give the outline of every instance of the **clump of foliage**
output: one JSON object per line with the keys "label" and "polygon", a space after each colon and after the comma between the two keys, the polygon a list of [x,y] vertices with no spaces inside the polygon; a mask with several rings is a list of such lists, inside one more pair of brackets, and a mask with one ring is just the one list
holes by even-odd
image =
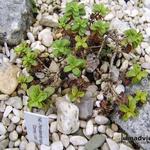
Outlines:
{"label": "clump of foliage", "polygon": [[29,100],[28,105],[31,110],[33,107],[39,108],[43,108],[46,100],[55,92],[55,89],[54,88],[49,86],[50,87],[48,87],[43,90],[41,89],[40,85],[34,85],[30,87],[27,91],[27,95],[29,96]]}
{"label": "clump of foliage", "polygon": [[137,109],[137,105],[141,102],[142,104],[146,103],[148,95],[148,93],[140,90],[138,90],[136,91],[134,96],[128,95],[128,105],[124,104],[121,104],[119,108],[122,113],[123,113],[123,117],[122,117],[124,121],[128,121],[127,120],[136,116],[137,116],[138,112]]}
{"label": "clump of foliage", "polygon": [[66,6],[66,11],[65,16],[69,18],[74,18],[78,17],[83,16],[87,13],[85,13],[84,5],[82,4],[77,3],[79,2],[69,2],[71,3],[67,3]]}
{"label": "clump of foliage", "polygon": [[122,104],[122,106],[121,104],[119,108],[122,113],[124,113],[123,117],[122,117],[124,121],[126,121],[130,118],[135,118],[133,117],[137,116],[138,113],[137,110],[136,106],[137,102],[135,98],[133,98],[130,94],[128,97],[128,105]]}
{"label": "clump of foliage", "polygon": [[139,32],[138,32],[134,29],[129,29],[124,32],[125,36],[124,40],[122,42],[123,45],[128,45],[129,43],[130,47],[131,45],[133,49],[137,48],[139,46],[143,40],[143,35]]}
{"label": "clump of foliage", "polygon": [[22,61],[24,62],[22,62],[24,67],[28,68],[26,69],[31,69],[32,66],[36,66],[37,64],[37,60],[36,60],[39,54],[39,51],[32,51],[28,44],[26,42],[22,42],[20,45],[15,48],[15,50],[16,54],[20,57],[22,57]]}
{"label": "clump of foliage", "polygon": [[101,35],[103,35],[108,31],[109,27],[109,23],[108,23],[104,21],[99,21],[101,20],[94,22],[92,26],[91,25],[91,29],[95,32],[97,32]]}
{"label": "clump of foliage", "polygon": [[37,10],[36,1],[34,0],[30,0],[32,12],[35,14],[37,14],[38,8]]}
{"label": "clump of foliage", "polygon": [[53,51],[54,56],[59,57],[61,56],[70,54],[71,49],[70,49],[69,45],[70,47],[70,41],[66,39],[62,39],[54,41],[52,45]]}
{"label": "clump of foliage", "polygon": [[67,66],[65,66],[64,71],[65,72],[72,72],[75,76],[79,77],[81,74],[81,69],[84,68],[86,63],[85,60],[76,58],[75,56],[71,55],[70,54],[67,58]]}
{"label": "clump of foliage", "polygon": [[76,49],[85,48],[85,49],[88,48],[87,42],[85,41],[87,41],[87,37],[83,37],[77,36],[75,37],[76,45]]}
{"label": "clump of foliage", "polygon": [[110,11],[104,4],[94,4],[93,7],[93,12],[97,14],[98,14],[103,17],[107,15]]}
{"label": "clump of foliage", "polygon": [[80,36],[84,36],[86,33],[88,26],[88,20],[87,19],[83,19],[82,17],[82,19],[78,17],[76,18],[75,18],[73,23],[72,28],[71,26],[72,31],[79,33]]}
{"label": "clump of foliage", "polygon": [[137,102],[140,102],[144,104],[147,100],[148,94],[146,91],[137,90],[135,94],[136,94],[135,98]]}
{"label": "clump of foliage", "polygon": [[73,86],[69,94],[68,95],[72,103],[73,102],[80,102],[80,99],[86,94],[84,92],[79,90],[76,86]]}
{"label": "clump of foliage", "polygon": [[126,75],[128,78],[132,78],[132,83],[137,83],[141,81],[141,79],[147,77],[148,73],[144,70],[142,72],[141,66],[137,64],[134,64],[132,69],[128,71]]}
{"label": "clump of foliage", "polygon": [[27,89],[27,84],[28,84],[33,81],[33,77],[29,75],[30,76],[26,76],[22,74],[20,75],[19,75],[18,79],[18,83],[22,84],[21,85],[21,88],[25,90]]}
{"label": "clump of foliage", "polygon": [[[62,34],[62,38],[67,39],[65,38],[69,39],[64,41],[63,39],[54,41],[53,46],[52,44],[54,56],[58,57],[62,57],[66,58],[66,64],[62,71],[69,73],[73,73],[78,79],[81,75],[83,69],[85,68],[85,73],[90,73],[89,78],[91,80],[95,80],[99,77],[101,73],[96,69],[97,72],[88,72],[88,67],[93,67],[94,62],[95,62],[97,58],[100,63],[97,64],[100,65],[104,60],[110,61],[110,64],[113,65],[114,61],[118,56],[118,52],[120,53],[125,50],[137,48],[141,43],[143,39],[142,34],[133,29],[130,29],[124,32],[124,35],[118,37],[118,32],[115,30],[110,30],[110,26],[109,22],[105,21],[105,17],[110,11],[105,5],[101,4],[93,4],[93,11],[87,20],[86,17],[85,7],[82,3],[74,2],[67,3],[64,14],[59,20],[59,27]],[[123,119],[127,120],[137,115],[138,113],[136,109],[137,105],[146,102],[147,94],[139,91],[133,96],[124,96],[127,97],[123,99],[127,100],[127,106],[126,103],[118,103],[120,110],[123,114]],[[147,76],[147,72],[141,69],[140,65],[134,65],[132,69],[127,72],[126,76],[132,79],[132,83],[138,83],[143,78]],[[75,85],[68,95],[72,102],[77,102],[83,95],[84,97],[84,92],[80,91]],[[114,102],[109,101],[109,103],[103,103],[103,106],[107,109],[109,105]],[[90,58],[88,61],[87,55],[89,55],[93,54],[97,57]]]}

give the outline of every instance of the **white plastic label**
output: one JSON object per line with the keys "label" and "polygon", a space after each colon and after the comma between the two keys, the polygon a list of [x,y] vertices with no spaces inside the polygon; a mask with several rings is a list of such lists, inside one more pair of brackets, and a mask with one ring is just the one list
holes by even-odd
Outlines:
{"label": "white plastic label", "polygon": [[34,142],[38,144],[50,145],[49,144],[49,118],[46,116],[33,113],[29,112],[24,112],[25,121],[25,125],[27,129],[27,135],[28,139],[30,142]]}

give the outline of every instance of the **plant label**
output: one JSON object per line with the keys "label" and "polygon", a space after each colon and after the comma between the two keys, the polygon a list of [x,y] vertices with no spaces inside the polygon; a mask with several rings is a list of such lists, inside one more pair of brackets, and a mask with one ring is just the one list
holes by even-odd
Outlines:
{"label": "plant label", "polygon": [[33,113],[29,112],[24,112],[25,120],[25,125],[27,129],[27,137],[30,142],[34,142],[38,144],[50,145],[49,144],[49,118],[46,116]]}

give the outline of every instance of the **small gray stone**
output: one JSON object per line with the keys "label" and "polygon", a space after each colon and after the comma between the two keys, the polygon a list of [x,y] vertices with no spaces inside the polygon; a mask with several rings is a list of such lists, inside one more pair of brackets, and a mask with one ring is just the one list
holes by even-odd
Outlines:
{"label": "small gray stone", "polygon": [[62,134],[61,137],[61,141],[66,149],[67,146],[68,148],[69,142],[69,137],[66,135]]}
{"label": "small gray stone", "polygon": [[69,146],[68,147],[66,150],[75,150],[75,148],[71,145]]}
{"label": "small gray stone", "polygon": [[9,64],[10,63],[4,63],[0,65],[0,91],[3,93],[8,94],[8,95],[13,93],[15,90],[18,84],[17,75],[20,71],[20,70],[17,66]]}
{"label": "small gray stone", "polygon": [[53,37],[50,29],[48,28],[47,28],[43,30],[39,33],[38,37],[39,41],[41,41],[44,46],[48,47],[52,44],[53,40]]}
{"label": "small gray stone", "polygon": [[15,129],[16,125],[12,123],[8,126],[7,131],[9,132],[13,131]]}
{"label": "small gray stone", "polygon": [[16,141],[18,138],[18,134],[15,130],[11,132],[10,131],[9,138],[11,141]]}
{"label": "small gray stone", "polygon": [[81,136],[72,136],[70,139],[70,143],[71,143],[75,146],[79,145],[77,146],[81,145],[84,145],[88,142],[86,138]]}
{"label": "small gray stone", "polygon": [[98,128],[98,132],[103,133],[107,132],[106,131],[106,126],[102,125],[101,124]]}
{"label": "small gray stone", "polygon": [[27,33],[28,39],[29,39],[31,43],[35,42],[35,40],[34,35],[30,32]]}
{"label": "small gray stone", "polygon": [[102,135],[98,134],[97,134],[93,136],[85,146],[86,150],[94,150],[102,146],[105,141],[106,138]]}
{"label": "small gray stone", "polygon": [[4,101],[8,99],[10,97],[8,95],[4,94],[0,94],[0,101]]}
{"label": "small gray stone", "polygon": [[55,121],[56,122],[52,122],[50,126],[50,132],[53,133],[57,131],[57,122]]}
{"label": "small gray stone", "polygon": [[10,140],[6,139],[2,141],[0,141],[0,150],[4,150],[7,146],[8,148],[9,142],[9,141]]}
{"label": "small gray stone", "polygon": [[26,141],[22,141],[19,146],[19,149],[22,150],[26,150],[27,141],[26,143]]}
{"label": "small gray stone", "polygon": [[122,138],[122,134],[117,132],[116,131],[113,135],[113,140],[117,142],[121,142]]}
{"label": "small gray stone", "polygon": [[61,141],[58,141],[51,144],[51,150],[63,150],[63,145]]}
{"label": "small gray stone", "polygon": [[4,125],[2,124],[4,123],[0,123],[0,135],[4,135],[7,131]]}
{"label": "small gray stone", "polygon": [[110,150],[110,149],[107,143],[104,143],[102,147],[101,146],[101,150]]}
{"label": "small gray stone", "polygon": [[59,98],[56,100],[57,116],[57,128],[61,133],[68,134],[76,132],[79,128],[79,110],[77,106],[73,104],[66,100],[64,99],[66,98]]}
{"label": "small gray stone", "polygon": [[42,145],[40,146],[40,150],[51,150],[51,147],[50,146]]}
{"label": "small gray stone", "polygon": [[3,117],[7,117],[11,112],[13,110],[12,106],[7,106],[3,115]]}
{"label": "small gray stone", "polygon": [[109,121],[109,119],[104,116],[100,115],[99,115],[95,117],[95,122],[100,125],[107,124]]}
{"label": "small gray stone", "polygon": [[59,135],[57,133],[53,133],[52,136],[52,142],[60,141],[59,140]]}
{"label": "small gray stone", "polygon": [[82,101],[78,104],[77,105],[79,109],[79,115],[80,119],[82,119],[86,120],[90,118],[92,116],[94,103],[95,98],[85,96],[80,100]]}
{"label": "small gray stone", "polygon": [[52,61],[49,67],[49,71],[53,73],[58,73],[59,71],[59,66],[56,62],[52,60]]}
{"label": "small gray stone", "polygon": [[54,13],[53,15],[44,15],[41,17],[40,24],[47,27],[57,27],[58,25],[58,15]]}
{"label": "small gray stone", "polygon": [[106,140],[109,146],[110,150],[119,150],[119,146],[116,142],[111,139],[107,138]]}
{"label": "small gray stone", "polygon": [[36,150],[36,146],[35,143],[31,142],[26,145],[26,150]]}
{"label": "small gray stone", "polygon": [[87,123],[85,132],[87,136],[89,136],[93,134],[94,126],[92,120],[89,120]]}
{"label": "small gray stone", "polygon": [[17,109],[21,109],[23,105],[22,101],[20,97],[14,96],[16,97],[10,97],[5,103],[8,105],[12,106]]}
{"label": "small gray stone", "polygon": [[110,72],[111,76],[110,74],[111,79],[113,82],[117,82],[119,78],[119,69],[118,69],[114,66],[113,66]]}

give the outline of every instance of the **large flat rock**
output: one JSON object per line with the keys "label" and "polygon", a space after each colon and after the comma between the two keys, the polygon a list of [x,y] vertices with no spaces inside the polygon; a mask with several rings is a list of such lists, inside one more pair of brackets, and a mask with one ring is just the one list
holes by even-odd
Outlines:
{"label": "large flat rock", "polygon": [[31,11],[32,6],[31,5],[30,0],[0,0],[0,43],[3,43],[5,39],[9,45],[16,45],[24,38],[25,32],[30,25],[31,25],[33,18],[32,9]]}
{"label": "large flat rock", "polygon": [[[149,100],[150,102],[150,96],[149,99],[147,103],[139,109],[139,114],[136,118],[128,120],[127,122],[122,121],[118,114],[114,114],[112,120],[120,126],[128,135],[128,136],[133,137],[139,137],[140,139],[138,140],[133,141],[139,145],[139,146],[145,150],[150,150],[150,105]],[[150,93],[150,80],[143,80],[141,84],[137,85],[132,85],[134,86],[128,87],[126,88],[126,92],[132,94],[138,89],[146,91],[149,93]],[[148,142],[142,138],[145,138],[143,137],[149,138],[148,141]],[[142,139],[143,140],[139,140],[141,139]]]}

